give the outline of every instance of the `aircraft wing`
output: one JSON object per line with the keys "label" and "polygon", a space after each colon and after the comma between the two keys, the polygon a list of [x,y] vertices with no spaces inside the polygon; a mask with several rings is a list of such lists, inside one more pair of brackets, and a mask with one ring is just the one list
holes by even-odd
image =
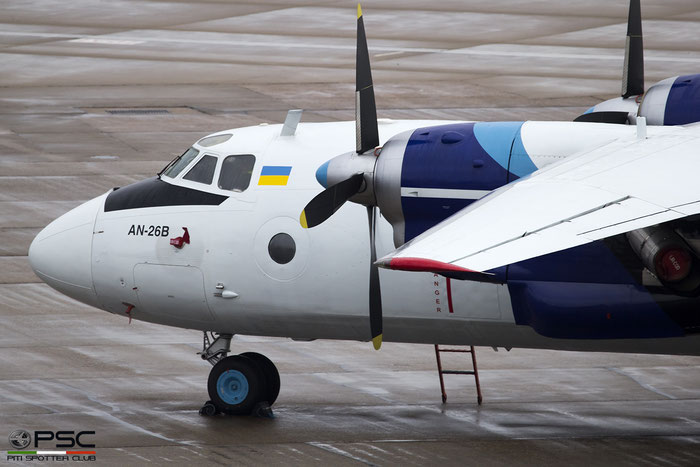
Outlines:
{"label": "aircraft wing", "polygon": [[480,272],[573,247],[614,235],[700,213],[700,139],[692,129],[679,128],[670,134],[638,139],[634,137],[616,140],[547,167],[495,191],[417,237],[382,259],[376,264],[390,269],[463,272],[462,278],[474,280],[489,280]]}

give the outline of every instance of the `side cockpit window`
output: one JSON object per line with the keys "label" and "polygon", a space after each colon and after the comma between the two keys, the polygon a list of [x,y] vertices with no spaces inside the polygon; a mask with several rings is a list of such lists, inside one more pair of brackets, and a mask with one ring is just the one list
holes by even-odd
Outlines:
{"label": "side cockpit window", "polygon": [[211,184],[216,166],[217,162],[217,158],[209,155],[205,155],[194,166],[183,178],[183,179],[206,184]]}
{"label": "side cockpit window", "polygon": [[193,159],[199,155],[199,151],[193,148],[189,148],[186,152],[169,163],[161,173],[169,177],[173,178],[177,176]]}
{"label": "side cockpit window", "polygon": [[218,184],[219,188],[225,190],[229,190],[237,192],[241,192],[247,189],[250,183],[251,178],[255,162],[255,156],[251,155],[233,155],[225,158],[222,164]]}

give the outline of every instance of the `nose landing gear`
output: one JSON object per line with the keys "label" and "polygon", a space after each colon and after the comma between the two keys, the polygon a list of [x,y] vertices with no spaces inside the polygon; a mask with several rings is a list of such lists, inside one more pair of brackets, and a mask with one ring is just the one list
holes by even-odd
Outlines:
{"label": "nose landing gear", "polygon": [[208,391],[210,399],[200,410],[200,415],[212,416],[221,413],[232,415],[251,415],[273,417],[271,406],[277,398],[280,388],[280,380],[278,371],[273,362],[263,355],[255,352],[247,352],[234,356],[226,356],[230,350],[231,334],[220,334],[215,337],[213,333],[204,333],[204,348],[200,355],[214,365],[208,379]]}

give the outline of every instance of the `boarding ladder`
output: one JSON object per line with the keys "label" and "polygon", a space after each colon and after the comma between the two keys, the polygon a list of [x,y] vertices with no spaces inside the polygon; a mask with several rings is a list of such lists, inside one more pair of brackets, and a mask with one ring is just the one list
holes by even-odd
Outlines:
{"label": "boarding ladder", "polygon": [[[476,359],[474,346],[469,346],[469,349],[451,348],[441,348],[436,343],[435,348],[435,352],[440,383],[443,404],[446,403],[447,397],[445,388],[443,375],[447,374],[470,375],[474,375],[477,393],[477,401],[480,406],[482,403],[482,396],[479,379]],[[472,366],[473,370],[447,370],[443,369],[440,354],[444,352],[447,353],[467,353],[471,354]]]}

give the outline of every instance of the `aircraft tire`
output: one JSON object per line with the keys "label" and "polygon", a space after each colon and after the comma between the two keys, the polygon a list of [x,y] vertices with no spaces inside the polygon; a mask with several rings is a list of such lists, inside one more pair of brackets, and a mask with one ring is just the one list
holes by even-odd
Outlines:
{"label": "aircraft tire", "polygon": [[243,356],[230,356],[219,361],[211,370],[208,380],[208,390],[211,400],[220,412],[232,415],[250,414],[254,406],[261,401],[264,396],[264,378],[261,371],[253,360]]}
{"label": "aircraft tire", "polygon": [[252,352],[246,352],[239,355],[245,357],[246,357],[253,361],[258,367],[263,375],[265,384],[262,401],[267,401],[270,406],[275,402],[279,394],[281,384],[279,372],[273,362],[268,358],[260,353]]}

